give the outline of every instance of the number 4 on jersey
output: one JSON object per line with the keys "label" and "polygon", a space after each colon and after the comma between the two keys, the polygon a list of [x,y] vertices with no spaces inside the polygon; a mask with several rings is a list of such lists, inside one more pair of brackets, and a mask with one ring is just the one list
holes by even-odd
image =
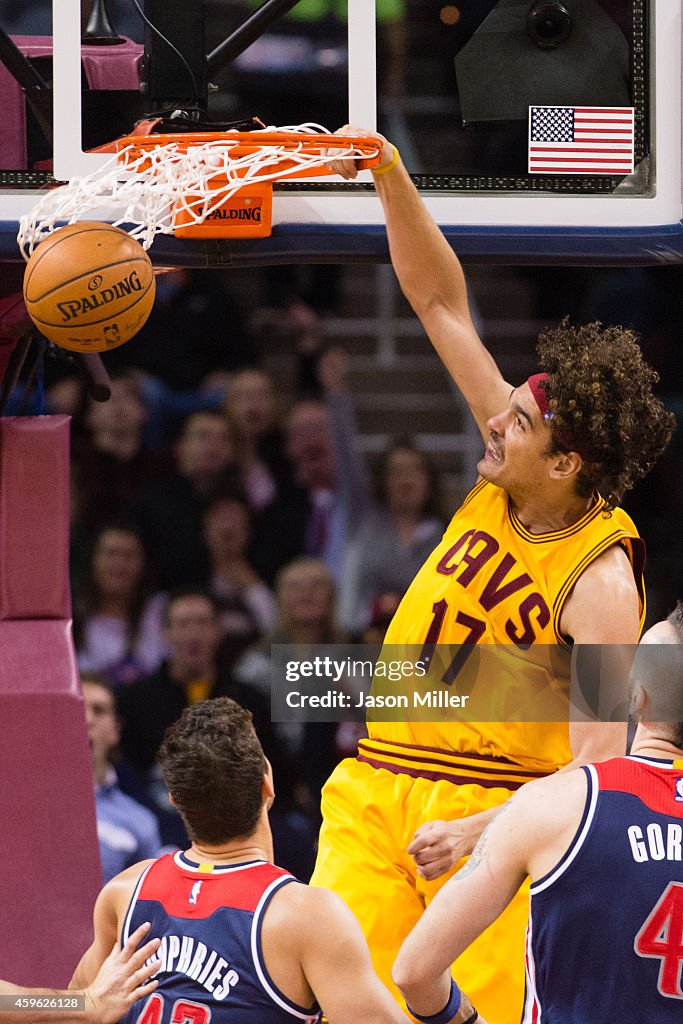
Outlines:
{"label": "number 4 on jersey", "polygon": [[[177,1000],[174,1005],[171,1016],[171,1024],[209,1024],[211,1016],[210,1009],[201,1004],[185,1000]],[[161,1024],[164,1006],[164,1000],[162,996],[155,993],[148,1000],[141,1015],[138,1019],[138,1024]]]}
{"label": "number 4 on jersey", "polygon": [[634,940],[635,951],[642,957],[652,957],[661,959],[658,983],[658,990],[665,997],[683,999],[683,985],[681,976],[683,967],[683,883],[671,882],[663,893]]}

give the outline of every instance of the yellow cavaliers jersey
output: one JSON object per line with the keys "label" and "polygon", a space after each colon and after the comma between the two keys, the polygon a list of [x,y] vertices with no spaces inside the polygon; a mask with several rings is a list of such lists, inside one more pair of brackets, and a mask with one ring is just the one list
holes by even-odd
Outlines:
{"label": "yellow cavaliers jersey", "polygon": [[[640,596],[641,624],[644,618],[643,578],[644,546],[628,514],[617,508],[608,516],[601,497],[580,520],[563,530],[544,534],[530,534],[511,509],[507,492],[486,481],[478,482],[454,516],[441,541],[416,576],[398,608],[384,640],[385,647],[413,645],[415,651],[427,645],[502,644],[513,646],[494,652],[504,685],[496,679],[493,721],[479,722],[449,721],[409,722],[368,722],[369,739],[467,754],[506,758],[533,770],[552,770],[571,761],[567,722],[524,720],[524,688],[533,689],[535,675],[543,675],[547,689],[549,673],[540,667],[570,651],[570,639],[560,634],[562,609],[580,575],[607,548],[620,543],[630,559]],[[565,668],[553,676],[562,690],[565,709],[569,684],[569,657]],[[486,686],[486,660],[480,651],[479,687]],[[520,721],[510,721],[521,707]],[[507,650],[511,664],[506,671]]]}

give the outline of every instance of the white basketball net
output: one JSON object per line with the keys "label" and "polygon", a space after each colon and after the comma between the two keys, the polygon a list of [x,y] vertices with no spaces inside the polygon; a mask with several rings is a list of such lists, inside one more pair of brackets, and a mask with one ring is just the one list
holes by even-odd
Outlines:
{"label": "white basketball net", "polygon": [[[200,224],[228,199],[247,184],[271,181],[302,171],[313,171],[329,162],[331,157],[299,147],[265,144],[254,153],[231,157],[231,150],[240,143],[225,133],[218,139],[198,144],[172,143],[146,149],[142,152],[133,144],[114,155],[99,169],[86,177],[75,179],[46,193],[27,215],[21,218],[17,240],[24,259],[28,260],[35,247],[59,226],[86,219],[103,219],[125,229],[148,250],[157,233],[172,234],[177,211],[181,207],[192,223]],[[309,124],[259,130],[249,133],[255,142],[264,131],[331,135],[321,125]],[[335,158],[363,159],[369,156],[336,134],[333,145]],[[282,158],[294,163],[290,170],[273,169],[273,164]]]}

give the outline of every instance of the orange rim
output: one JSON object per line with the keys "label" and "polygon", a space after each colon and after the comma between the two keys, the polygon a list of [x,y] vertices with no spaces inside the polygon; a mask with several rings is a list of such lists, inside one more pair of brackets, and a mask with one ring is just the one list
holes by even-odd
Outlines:
{"label": "orange rim", "polygon": [[[252,154],[262,148],[276,147],[287,150],[320,153],[326,149],[334,148],[335,136],[331,135],[275,131],[258,131],[254,132],[208,132],[165,134],[158,134],[146,136],[127,136],[116,140],[116,152],[122,155],[123,151],[142,154],[157,148],[174,144],[179,152],[185,152],[192,145],[230,144],[230,151],[236,158]],[[364,154],[358,162],[359,169],[368,169],[377,165],[381,159],[381,144],[376,138],[365,136],[342,136],[344,147],[352,146]],[[314,168],[309,174],[325,173],[325,168]],[[275,166],[281,162],[290,167],[286,159],[282,162],[279,157],[274,162]]]}

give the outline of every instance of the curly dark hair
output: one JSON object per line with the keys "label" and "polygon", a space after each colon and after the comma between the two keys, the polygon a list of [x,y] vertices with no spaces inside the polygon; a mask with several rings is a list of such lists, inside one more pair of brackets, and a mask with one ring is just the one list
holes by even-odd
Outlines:
{"label": "curly dark hair", "polygon": [[577,491],[583,497],[588,497],[598,489],[610,510],[619,504],[625,493],[650,471],[671,438],[675,425],[675,416],[667,411],[651,389],[660,377],[644,360],[636,335],[631,329],[594,323],[573,326],[567,316],[557,328],[544,330],[539,337],[537,350],[542,368],[549,376],[546,389],[552,416],[550,423],[555,450],[574,450],[582,456],[583,464],[577,478]]}
{"label": "curly dark hair", "polygon": [[217,845],[236,838],[248,837],[254,830],[261,812],[265,760],[262,748],[254,730],[251,713],[229,698],[221,697],[195,703],[183,711],[180,718],[167,729],[158,756],[164,780],[192,840]]}

